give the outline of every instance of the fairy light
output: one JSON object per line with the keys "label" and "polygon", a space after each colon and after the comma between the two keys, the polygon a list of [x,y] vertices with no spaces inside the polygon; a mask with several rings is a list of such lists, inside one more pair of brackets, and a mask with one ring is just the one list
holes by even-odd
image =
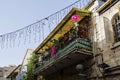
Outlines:
{"label": "fairy light", "polygon": [[[49,16],[41,20],[27,26],[21,29],[14,31],[13,32],[0,35],[0,48],[2,49],[6,47],[7,48],[9,48],[22,45],[23,44],[21,43],[26,44],[32,43],[33,40],[33,43],[37,41],[41,42],[41,38],[40,38],[41,36],[39,35],[42,35],[44,41],[45,36],[44,35],[44,31],[42,31],[46,28],[49,28],[50,32],[49,30],[49,34],[53,28],[54,29],[58,24],[67,14],[71,9],[75,7],[78,8],[82,8],[88,4],[91,0],[79,0],[69,6]],[[38,37],[37,35],[37,33],[39,36],[39,38],[35,38]],[[47,19],[48,19],[46,23],[45,20]],[[80,3],[85,3],[83,4]],[[39,40],[36,40],[37,39]]]}

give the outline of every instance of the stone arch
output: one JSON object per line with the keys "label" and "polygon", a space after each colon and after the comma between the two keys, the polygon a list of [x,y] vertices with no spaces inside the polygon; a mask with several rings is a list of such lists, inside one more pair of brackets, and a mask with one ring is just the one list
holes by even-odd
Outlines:
{"label": "stone arch", "polygon": [[111,23],[114,24],[115,24],[114,19],[119,16],[119,13],[118,12],[116,13],[112,16]]}
{"label": "stone arch", "polygon": [[118,11],[117,13],[113,15],[111,21],[113,29],[115,42],[116,42],[120,41],[120,17]]}

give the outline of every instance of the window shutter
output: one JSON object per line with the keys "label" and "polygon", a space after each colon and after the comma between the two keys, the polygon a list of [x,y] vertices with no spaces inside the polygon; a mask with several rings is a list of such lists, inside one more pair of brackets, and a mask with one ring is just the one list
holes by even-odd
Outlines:
{"label": "window shutter", "polygon": [[113,36],[112,25],[110,24],[110,20],[108,18],[104,17],[103,20],[104,18],[104,28],[105,30],[106,42],[109,43],[113,42]]}

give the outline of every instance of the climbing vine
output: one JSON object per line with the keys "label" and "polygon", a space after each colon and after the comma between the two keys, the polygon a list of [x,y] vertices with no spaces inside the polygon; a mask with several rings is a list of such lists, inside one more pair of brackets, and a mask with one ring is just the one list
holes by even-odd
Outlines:
{"label": "climbing vine", "polygon": [[35,66],[35,63],[34,63],[37,59],[38,61],[39,55],[37,55],[33,53],[30,59],[29,60],[27,67],[27,80],[36,80],[36,78],[34,74],[35,67],[34,69]]}

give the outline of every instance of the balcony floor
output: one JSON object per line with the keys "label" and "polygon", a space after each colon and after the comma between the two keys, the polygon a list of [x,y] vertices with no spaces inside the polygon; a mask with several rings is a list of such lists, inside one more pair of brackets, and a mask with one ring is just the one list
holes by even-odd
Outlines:
{"label": "balcony floor", "polygon": [[49,75],[60,70],[68,67],[72,65],[78,64],[79,63],[83,63],[83,61],[88,60],[91,58],[92,58],[92,54],[91,51],[84,50],[84,49],[75,48],[71,50],[68,52],[68,54],[58,57],[60,56],[58,54],[57,57],[54,57],[58,59],[54,59],[56,60],[52,62],[47,65],[46,67],[40,68],[40,70],[36,70],[36,74],[39,75],[39,74],[45,76]]}

